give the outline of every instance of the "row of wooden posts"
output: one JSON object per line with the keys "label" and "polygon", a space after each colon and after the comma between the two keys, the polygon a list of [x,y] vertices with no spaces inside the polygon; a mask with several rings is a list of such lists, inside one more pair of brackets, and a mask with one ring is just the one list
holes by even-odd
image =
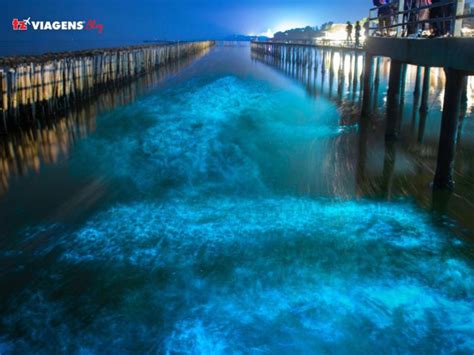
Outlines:
{"label": "row of wooden posts", "polygon": [[299,65],[307,65],[313,59],[310,55],[311,51],[315,47],[305,46],[301,46],[281,45],[277,43],[273,44],[261,43],[256,42],[252,42],[251,46],[252,52],[263,55],[269,55],[276,58]]}
{"label": "row of wooden posts", "polygon": [[110,89],[101,91],[94,95],[93,99],[88,101],[86,105],[76,105],[62,114],[55,115],[52,119],[45,118],[39,125],[28,125],[22,129],[11,132],[6,136],[0,138],[0,198],[8,189],[9,183],[12,178],[24,175],[32,171],[38,172],[43,166],[55,163],[60,155],[67,155],[71,147],[79,140],[85,137],[96,129],[96,116],[101,113],[132,102],[150,88],[171,75],[177,74],[181,69],[207,53],[209,49],[205,49],[200,52],[146,73],[138,79]]}
{"label": "row of wooden posts", "polygon": [[109,85],[132,79],[160,66],[197,53],[214,45],[213,41],[194,42],[159,45],[133,46],[132,47],[61,53],[38,56],[0,58],[0,82],[1,86],[0,105],[0,116],[5,126],[12,120],[17,123],[21,120],[35,119],[39,115],[45,114],[50,115],[66,109],[76,101],[89,97],[95,92]]}

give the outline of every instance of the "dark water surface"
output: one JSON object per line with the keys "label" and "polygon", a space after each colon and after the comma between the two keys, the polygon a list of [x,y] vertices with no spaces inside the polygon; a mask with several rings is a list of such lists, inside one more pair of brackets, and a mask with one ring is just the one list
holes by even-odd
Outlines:
{"label": "dark water surface", "polygon": [[309,73],[307,69],[282,65],[262,56],[252,56],[249,48],[218,47],[191,64],[141,81],[132,87],[99,97],[97,102],[63,120],[8,139],[2,143],[0,214],[0,352],[52,353],[283,353],[456,352],[470,354],[474,349],[474,184],[472,90],[469,86],[466,116],[462,122],[456,165],[457,186],[453,195],[432,195],[430,185],[433,175],[439,129],[443,74],[433,75],[429,114],[420,140],[420,116],[412,103],[413,70],[409,70],[401,141],[386,146],[383,134],[388,62],[380,62],[374,118],[365,132],[358,125],[362,57],[338,55]]}

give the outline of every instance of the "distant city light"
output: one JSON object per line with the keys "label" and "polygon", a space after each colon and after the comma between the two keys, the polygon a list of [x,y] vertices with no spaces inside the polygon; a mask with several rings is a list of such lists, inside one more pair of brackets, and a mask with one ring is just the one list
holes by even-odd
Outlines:
{"label": "distant city light", "polygon": [[273,38],[274,34],[278,32],[282,32],[293,29],[298,28],[304,28],[308,26],[308,23],[307,23],[303,21],[290,21],[288,22],[284,22],[279,24],[272,28],[268,28],[265,32],[255,33],[256,32],[249,33],[249,36],[265,36],[271,38]]}

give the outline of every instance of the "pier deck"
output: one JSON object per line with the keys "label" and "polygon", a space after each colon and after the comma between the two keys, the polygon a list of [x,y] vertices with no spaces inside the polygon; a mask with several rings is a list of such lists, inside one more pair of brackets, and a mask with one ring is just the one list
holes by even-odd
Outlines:
{"label": "pier deck", "polygon": [[394,60],[409,64],[431,67],[440,67],[453,69],[463,71],[468,75],[474,75],[474,38],[458,38],[452,37],[428,39],[394,38],[379,37],[368,37],[365,47],[366,52],[374,56],[380,56],[389,57]]}

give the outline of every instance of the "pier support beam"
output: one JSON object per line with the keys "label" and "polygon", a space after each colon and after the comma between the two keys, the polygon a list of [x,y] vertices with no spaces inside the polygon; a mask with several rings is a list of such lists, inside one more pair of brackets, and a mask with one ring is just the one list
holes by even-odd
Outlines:
{"label": "pier support beam", "polygon": [[376,112],[378,109],[378,100],[380,81],[380,69],[382,61],[382,57],[378,57],[377,56],[375,65],[375,70],[373,86],[372,108],[372,112]]}
{"label": "pier support beam", "polygon": [[413,132],[415,132],[415,128],[418,108],[420,96],[421,76],[422,72],[422,68],[418,65],[416,71],[416,76],[413,95],[412,114],[412,121],[411,123]]}
{"label": "pier support beam", "polygon": [[402,64],[401,74],[400,87],[400,102],[401,106],[403,106],[405,98],[406,77],[407,75],[407,64]]}
{"label": "pier support beam", "polygon": [[417,66],[416,73],[415,85],[414,90],[414,96],[419,96],[420,90],[421,78],[422,70],[421,66]]}
{"label": "pier support beam", "polygon": [[402,63],[393,59],[391,62],[389,78],[389,85],[387,99],[387,120],[386,131],[385,136],[386,140],[396,140],[399,134],[400,104],[401,79],[402,69]]}
{"label": "pier support beam", "polygon": [[365,56],[364,69],[363,94],[363,98],[361,114],[361,118],[366,118],[370,113],[371,102],[372,82],[373,77],[372,76],[374,59],[372,55],[367,52]]}
{"label": "pier support beam", "polygon": [[421,100],[420,111],[425,113],[428,109],[429,88],[430,84],[430,68],[425,66],[424,70],[423,83],[422,89]]}
{"label": "pier support beam", "polygon": [[465,74],[459,71],[451,69],[445,69],[446,76],[445,93],[444,99],[439,143],[438,147],[438,151],[436,172],[433,185],[433,189],[450,189],[454,188],[453,171],[457,137],[458,123],[460,108],[461,97],[463,89],[463,85]]}

